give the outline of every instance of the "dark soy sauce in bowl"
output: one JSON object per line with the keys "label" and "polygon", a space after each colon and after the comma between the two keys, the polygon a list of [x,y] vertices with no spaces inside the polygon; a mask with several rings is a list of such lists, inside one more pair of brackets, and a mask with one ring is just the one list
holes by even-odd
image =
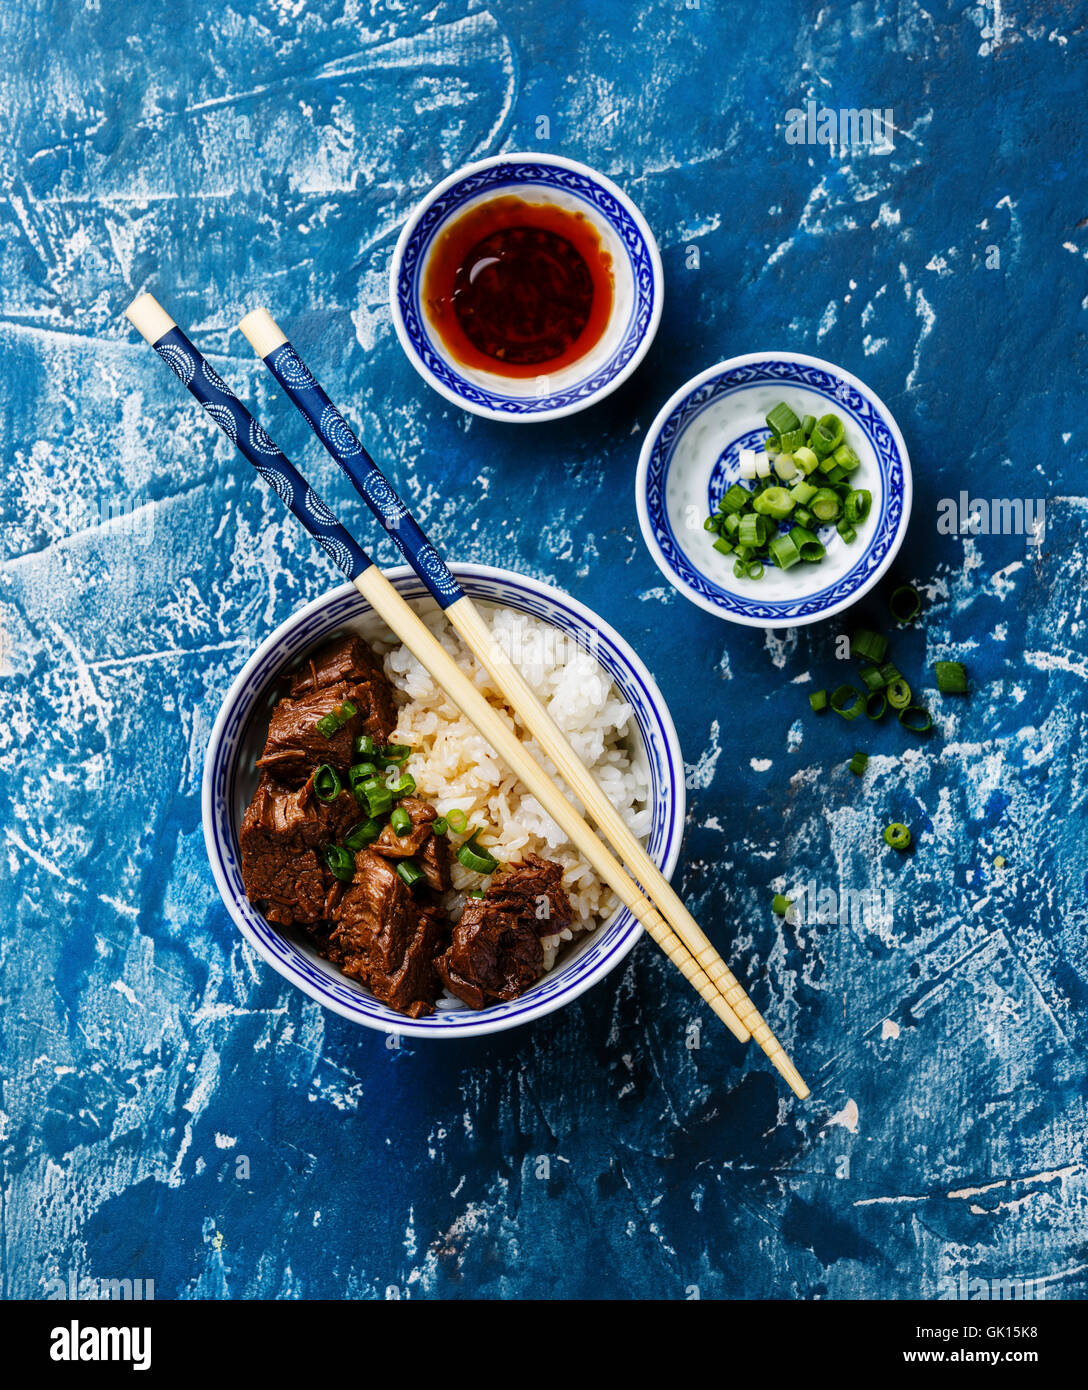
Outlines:
{"label": "dark soy sauce in bowl", "polygon": [[461,364],[511,378],[527,378],[556,371],[584,357],[602,339],[613,305],[612,261],[597,231],[583,214],[551,203],[533,203],[505,194],[472,207],[439,234],[425,273],[423,298],[430,321],[447,351]]}

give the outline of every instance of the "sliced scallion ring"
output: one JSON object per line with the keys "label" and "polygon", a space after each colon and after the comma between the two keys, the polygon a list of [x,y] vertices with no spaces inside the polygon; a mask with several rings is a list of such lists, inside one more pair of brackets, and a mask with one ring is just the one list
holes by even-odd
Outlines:
{"label": "sliced scallion ring", "polygon": [[865,707],[866,695],[848,684],[842,684],[832,693],[830,703],[833,710],[846,720],[851,721],[859,717]]}

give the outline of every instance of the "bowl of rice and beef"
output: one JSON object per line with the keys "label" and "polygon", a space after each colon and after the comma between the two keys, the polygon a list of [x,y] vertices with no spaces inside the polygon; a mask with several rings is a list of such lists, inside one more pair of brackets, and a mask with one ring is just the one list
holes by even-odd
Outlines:
{"label": "bowl of rice and beef", "polygon": [[[216,883],[235,925],[263,959],[318,1002],[367,1027],[416,1036],[472,1036],[528,1022],[568,1003],[614,968],[633,946],[642,929],[406,648],[386,629],[354,587],[346,584],[294,614],[262,643],[232,685],[215,724],[204,763],[204,834]],[[678,857],[684,813],[683,766],[673,724],[657,687],[633,651],[609,626],[577,601],[535,580],[488,566],[458,566],[454,571],[532,687],[656,863],[669,875]],[[487,674],[445,621],[413,572],[406,567],[388,571],[390,579],[498,711],[517,725]],[[530,738],[532,754],[551,772],[551,763]]]}

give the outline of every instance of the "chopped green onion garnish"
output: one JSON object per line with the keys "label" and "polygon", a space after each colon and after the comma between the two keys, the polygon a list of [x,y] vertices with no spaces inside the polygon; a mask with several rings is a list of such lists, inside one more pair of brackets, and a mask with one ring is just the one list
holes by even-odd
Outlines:
{"label": "chopped green onion garnish", "polygon": [[756,580],[763,578],[765,572],[764,565],[757,559],[753,559],[748,562],[748,570],[747,577]]}
{"label": "chopped green onion garnish", "polygon": [[861,629],[853,634],[851,641],[851,650],[854,655],[878,664],[883,661],[887,648],[887,639],[881,635],[866,629]]}
{"label": "chopped green onion garnish", "polygon": [[885,687],[902,678],[900,673],[893,663],[888,662],[881,665],[879,669],[882,683]]}
{"label": "chopped green onion garnish", "polygon": [[883,835],[886,844],[897,850],[905,850],[910,847],[912,837],[909,829],[901,823],[892,823],[885,828]]}
{"label": "chopped green onion garnish", "polygon": [[784,917],[792,905],[792,901],[783,894],[775,894],[772,900],[772,911],[777,915]]}
{"label": "chopped green onion garnish", "polygon": [[866,700],[865,710],[867,717],[873,720],[880,720],[887,710],[887,699],[882,689],[869,694]]}
{"label": "chopped green onion garnish", "polygon": [[775,535],[770,541],[768,547],[771,557],[779,567],[784,570],[790,568],[801,561],[800,551],[791,538],[789,533]]}
{"label": "chopped green onion garnish", "polygon": [[404,773],[396,783],[389,788],[393,799],[398,800],[415,792],[417,784],[412,774]]}
{"label": "chopped green onion garnish", "polygon": [[491,874],[498,868],[498,861],[485,850],[476,844],[475,834],[470,840],[460,846],[456,852],[457,859],[463,866],[473,871],[483,874]]}
{"label": "chopped green onion garnish", "polygon": [[424,878],[423,872],[411,858],[405,858],[396,863],[396,872],[403,882],[410,888]]}
{"label": "chopped green onion garnish", "polygon": [[339,730],[341,726],[335,714],[331,713],[324,716],[318,720],[315,727],[320,734],[327,740],[332,738]]}
{"label": "chopped green onion garnish", "polygon": [[837,448],[832,456],[836,465],[846,473],[854,472],[860,465],[860,458],[850,445],[843,443]]}
{"label": "chopped green onion garnish", "polygon": [[900,677],[889,684],[886,688],[886,697],[889,705],[893,708],[899,710],[905,710],[910,705],[912,692],[908,683]]}
{"label": "chopped green onion garnish", "polygon": [[390,818],[390,824],[395,834],[400,838],[410,831],[412,824],[411,815],[403,808],[398,806],[393,809]]}
{"label": "chopped green onion garnish", "polygon": [[786,432],[799,429],[801,425],[800,420],[786,402],[779,402],[765,417],[767,426],[775,435],[780,436]]}
{"label": "chopped green onion garnish", "polygon": [[348,770],[349,784],[353,793],[357,793],[362,784],[376,776],[378,767],[372,762],[364,762],[351,765]]}
{"label": "chopped green onion garnish", "polygon": [[344,843],[347,848],[353,851],[359,851],[378,837],[382,828],[381,822],[372,818],[355,826],[345,838]]}
{"label": "chopped green onion garnish", "polygon": [[373,756],[375,752],[375,743],[373,737],[368,734],[356,736],[353,746],[355,755],[362,758],[369,758]]}
{"label": "chopped green onion garnish", "polygon": [[807,481],[801,480],[792,484],[789,490],[790,495],[798,506],[806,506],[816,494],[817,488]]}
{"label": "chopped green onion garnish", "polygon": [[844,501],[844,516],[846,521],[853,525],[857,525],[866,519],[871,508],[872,496],[870,491],[866,489],[850,490]]}
{"label": "chopped green onion garnish", "polygon": [[[786,489],[778,486],[773,486],[764,490],[758,495],[753,503],[754,510],[760,514],[778,520],[783,520],[794,510],[795,500]],[[746,517],[741,520],[741,533],[743,538]]]}
{"label": "chopped green onion garnish", "polygon": [[832,693],[830,703],[833,710],[847,720],[851,721],[855,719],[861,714],[866,702],[866,696],[848,684],[843,684]]}
{"label": "chopped green onion garnish", "polygon": [[844,519],[840,519],[836,524],[836,530],[843,542],[848,544],[853,542],[856,538],[857,533],[854,527]]}
{"label": "chopped green onion garnish", "polygon": [[474,899],[481,900],[485,898],[485,895],[482,891],[474,890],[469,892],[466,896]]}
{"label": "chopped green onion garnish", "polygon": [[315,770],[313,776],[313,789],[319,800],[326,802],[331,802],[339,796],[342,789],[341,780],[335,768],[328,764],[321,764]]}
{"label": "chopped green onion garnish", "polygon": [[809,700],[811,709],[815,712],[819,712],[825,710],[828,704],[828,698],[826,690],[819,690],[810,693]]}
{"label": "chopped green onion garnish", "polygon": [[389,788],[375,777],[364,782],[355,791],[357,799],[361,796],[366,801],[372,817],[384,816],[391,809],[393,798]]}
{"label": "chopped green onion garnish", "polygon": [[813,450],[806,445],[804,445],[794,450],[793,457],[795,463],[805,475],[809,475],[818,467],[819,461]]}
{"label": "chopped green onion garnish", "polygon": [[704,529],[710,532],[719,532],[723,519],[720,515],[707,517],[704,522]]}
{"label": "chopped green onion garnish", "polygon": [[387,762],[392,763],[403,764],[411,754],[411,746],[400,744],[390,744],[381,749],[381,754]]}
{"label": "chopped green onion garnish", "polygon": [[750,495],[746,489],[737,484],[732,484],[726,491],[718,505],[720,510],[727,512],[740,512],[747,506],[750,500]]}
{"label": "chopped green onion garnish", "polygon": [[837,414],[829,413],[819,419],[816,428],[822,438],[831,440],[830,450],[837,449],[843,441],[844,429],[843,422]]}
{"label": "chopped green onion garnish", "polygon": [[801,426],[807,436],[811,433],[817,422],[817,418],[812,415],[805,415],[802,419]]}
{"label": "chopped green onion garnish", "polygon": [[800,526],[810,529],[816,524],[815,519],[808,507],[802,505],[795,508],[793,515],[793,520]]}
{"label": "chopped green onion garnish", "polygon": [[851,772],[859,776],[865,773],[869,759],[868,755],[862,752],[855,752],[852,757],[849,763],[849,768]]}
{"label": "chopped green onion garnish", "polygon": [[330,845],[325,848],[323,855],[325,862],[336,879],[342,882],[350,882],[354,876],[355,868],[353,855],[346,849],[337,845]]}
{"label": "chopped green onion garnish", "polygon": [[713,548],[720,553],[725,554],[732,553],[734,547],[729,541],[722,536],[715,542]]}
{"label": "chopped green onion garnish", "polygon": [[805,528],[800,526],[794,526],[789,533],[790,538],[798,548],[803,561],[812,562],[818,562],[826,553],[825,548],[816,535]]}
{"label": "chopped green onion garnish", "polygon": [[968,689],[965,667],[959,662],[940,661],[935,664],[935,671],[939,690],[941,694],[966,694]]}
{"label": "chopped green onion garnish", "polygon": [[792,456],[793,450],[806,446],[806,437],[799,425],[796,429],[784,431],[780,436],[780,450]]}
{"label": "chopped green onion garnish", "polygon": [[830,488],[822,487],[814,495],[809,505],[812,512],[821,522],[833,522],[839,514],[840,508],[840,501],[838,497]]}
{"label": "chopped green onion garnish", "polygon": [[446,814],[446,820],[450,829],[455,833],[463,833],[467,827],[467,818],[466,813],[462,810],[455,808]]}
{"label": "chopped green onion garnish", "polygon": [[432,824],[432,831],[437,835],[444,836],[448,830],[448,821],[446,817],[439,816]]}
{"label": "chopped green onion garnish", "polygon": [[861,679],[869,692],[873,693],[882,691],[887,683],[882,677],[881,668],[872,664],[862,667],[859,673]]}
{"label": "chopped green onion garnish", "polygon": [[889,607],[893,617],[901,624],[909,623],[917,616],[921,607],[920,597],[916,589],[910,585],[903,585],[894,590],[889,600]]}
{"label": "chopped green onion garnish", "polygon": [[912,705],[900,709],[898,714],[899,722],[910,731],[919,734],[928,732],[932,726],[932,717],[924,707]]}

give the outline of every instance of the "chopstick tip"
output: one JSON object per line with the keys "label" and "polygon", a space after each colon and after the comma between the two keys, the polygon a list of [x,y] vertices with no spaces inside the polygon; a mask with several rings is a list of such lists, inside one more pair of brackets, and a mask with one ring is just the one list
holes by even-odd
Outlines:
{"label": "chopstick tip", "polygon": [[154,344],[177,325],[150,293],[142,293],[125,309],[125,315],[150,345]]}
{"label": "chopstick tip", "polygon": [[287,341],[286,336],[278,326],[264,307],[258,307],[245,315],[237,325],[260,358],[265,359],[275,350]]}

